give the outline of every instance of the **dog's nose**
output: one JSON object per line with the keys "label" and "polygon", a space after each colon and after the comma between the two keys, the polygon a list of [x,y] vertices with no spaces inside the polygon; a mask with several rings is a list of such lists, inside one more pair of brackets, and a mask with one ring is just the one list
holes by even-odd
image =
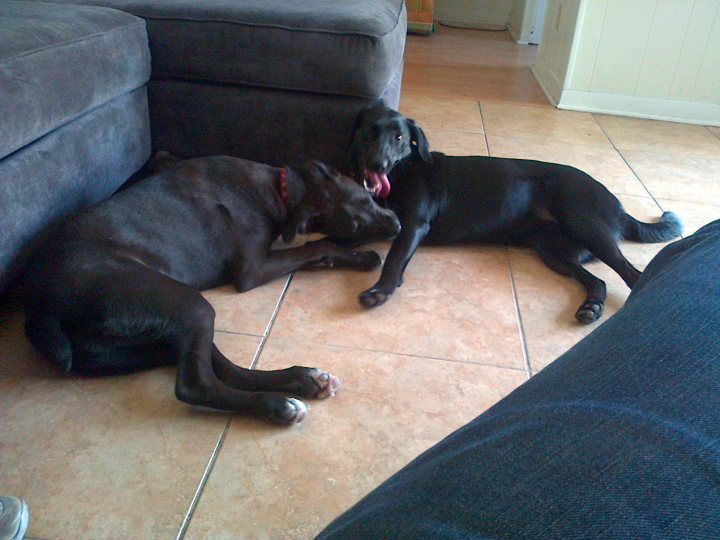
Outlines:
{"label": "dog's nose", "polygon": [[384,171],[387,169],[388,165],[388,160],[377,160],[371,164],[372,170],[380,172],[380,171]]}

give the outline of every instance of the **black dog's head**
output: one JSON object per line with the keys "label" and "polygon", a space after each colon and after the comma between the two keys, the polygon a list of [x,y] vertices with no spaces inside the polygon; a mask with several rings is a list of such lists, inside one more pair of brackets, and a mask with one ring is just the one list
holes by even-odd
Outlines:
{"label": "black dog's head", "polygon": [[366,188],[378,197],[387,197],[391,189],[388,175],[399,162],[414,156],[428,163],[432,162],[428,141],[421,128],[416,125],[414,121],[387,107],[381,102],[360,112],[354,125],[349,154],[350,162],[355,174],[365,182]]}
{"label": "black dog's head", "polygon": [[316,161],[310,161],[298,171],[303,180],[305,191],[303,198],[290,215],[282,233],[284,241],[290,241],[299,233],[319,232],[333,239],[367,241],[367,242],[389,238],[398,234],[400,230],[400,223],[396,215],[391,210],[380,207],[368,192],[350,178]]}

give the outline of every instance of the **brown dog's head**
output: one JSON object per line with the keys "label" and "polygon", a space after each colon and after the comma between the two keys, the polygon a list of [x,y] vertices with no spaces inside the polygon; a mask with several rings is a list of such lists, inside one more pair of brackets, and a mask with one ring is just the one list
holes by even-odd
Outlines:
{"label": "brown dog's head", "polygon": [[350,178],[316,161],[311,161],[298,170],[305,186],[305,193],[301,201],[291,213],[283,229],[282,237],[286,242],[290,241],[299,233],[319,232],[326,235],[331,239],[367,242],[389,238],[399,234],[400,224],[396,215],[390,210],[380,207],[368,192]]}
{"label": "brown dog's head", "polygon": [[422,129],[416,125],[414,120],[408,118],[380,102],[359,112],[354,126],[349,151],[349,160],[354,173],[363,181],[367,190],[377,197],[386,198],[390,192],[391,187],[388,175],[397,164],[403,160],[415,156],[428,163],[432,162],[428,141]]}

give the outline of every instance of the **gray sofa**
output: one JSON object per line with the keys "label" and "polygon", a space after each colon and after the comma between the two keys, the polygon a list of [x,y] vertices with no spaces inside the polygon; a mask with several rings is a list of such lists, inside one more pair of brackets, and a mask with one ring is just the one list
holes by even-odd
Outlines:
{"label": "gray sofa", "polygon": [[393,107],[399,100],[406,27],[404,0],[202,0],[51,0],[47,2],[2,0],[0,8],[0,295],[14,281],[35,244],[46,237],[52,223],[71,211],[107,197],[141,166],[152,150],[164,150],[182,157],[229,154],[279,165],[314,158],[341,166],[353,121],[359,109],[381,98]]}
{"label": "gray sofa", "polygon": [[6,289],[19,274],[33,247],[55,221],[75,209],[109,197],[150,155],[150,135],[145,83],[150,76],[150,58],[144,21],[127,13],[88,6],[68,8],[64,6],[3,0],[0,4],[0,292]]}

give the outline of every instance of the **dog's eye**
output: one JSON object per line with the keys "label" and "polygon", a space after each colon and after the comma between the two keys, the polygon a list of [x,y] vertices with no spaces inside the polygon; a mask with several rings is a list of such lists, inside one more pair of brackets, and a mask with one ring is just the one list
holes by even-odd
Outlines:
{"label": "dog's eye", "polygon": [[397,141],[399,141],[403,140],[403,135],[401,134],[397,134],[395,138],[396,138]]}

